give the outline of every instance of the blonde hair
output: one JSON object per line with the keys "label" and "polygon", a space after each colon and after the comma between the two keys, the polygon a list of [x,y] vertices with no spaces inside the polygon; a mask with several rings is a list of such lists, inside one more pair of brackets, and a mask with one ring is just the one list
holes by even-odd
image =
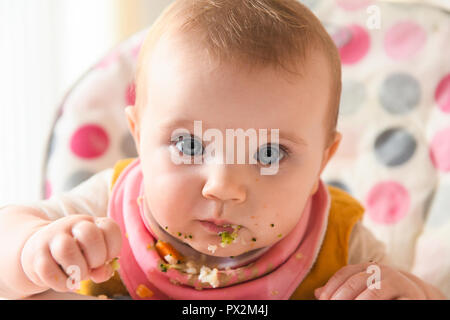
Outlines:
{"label": "blonde hair", "polygon": [[323,51],[329,63],[332,78],[329,113],[325,120],[325,127],[327,131],[327,146],[333,142],[337,124],[341,91],[341,66],[339,53],[333,41],[316,16],[306,7],[295,0],[177,0],[166,9],[152,26],[144,42],[138,61],[136,77],[136,105],[138,110],[143,107],[146,100],[144,74],[147,69],[148,53],[156,44],[163,34],[170,30],[181,31],[183,35],[193,35],[199,46],[203,47],[212,59],[239,64],[248,68],[269,66],[281,69],[289,73],[296,73],[297,66],[305,61],[314,48]]}

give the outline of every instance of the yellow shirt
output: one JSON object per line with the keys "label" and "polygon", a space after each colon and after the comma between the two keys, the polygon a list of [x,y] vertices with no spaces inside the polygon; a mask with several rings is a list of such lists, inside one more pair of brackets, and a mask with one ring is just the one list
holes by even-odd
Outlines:
{"label": "yellow shirt", "polygon": [[[310,271],[302,282],[294,292],[290,299],[298,300],[315,299],[314,290],[319,287],[325,285],[329,278],[340,269],[346,265],[348,260],[348,251],[350,235],[355,223],[363,217],[364,209],[359,202],[341,189],[331,186],[327,186],[331,197],[331,201],[327,227],[321,248],[315,262]],[[94,296],[105,295],[111,298],[118,295],[129,295],[121,281],[117,271],[112,278],[104,283],[97,284],[89,280],[81,282],[81,288],[77,293]],[[111,186],[111,190],[119,176],[126,166],[135,159],[131,158],[118,161],[115,166]]]}

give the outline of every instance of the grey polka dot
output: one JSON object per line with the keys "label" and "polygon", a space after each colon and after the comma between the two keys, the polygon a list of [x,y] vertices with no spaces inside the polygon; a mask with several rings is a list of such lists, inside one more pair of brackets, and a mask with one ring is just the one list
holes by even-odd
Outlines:
{"label": "grey polka dot", "polygon": [[421,91],[419,82],[414,78],[412,76],[405,73],[397,73],[389,76],[382,84],[379,93],[380,102],[384,109],[390,113],[395,114],[404,114],[414,109],[419,103],[421,96]]}
{"label": "grey polka dot", "polygon": [[404,129],[400,128],[391,128],[381,133],[376,139],[374,149],[375,147],[375,154],[378,160],[383,164],[390,167],[401,165],[407,162],[413,155],[417,147],[417,143],[414,137]]}
{"label": "grey polka dot", "polygon": [[68,191],[74,188],[94,175],[94,173],[87,171],[76,171],[67,179],[64,185],[64,190],[62,191]]}
{"label": "grey polka dot", "polygon": [[450,185],[441,185],[437,191],[432,201],[430,211],[428,215],[426,223],[432,226],[439,226],[444,224],[450,221]]}
{"label": "grey polka dot", "polygon": [[328,183],[327,184],[338,188],[341,189],[346,192],[350,194],[351,194],[350,189],[342,182],[338,180],[331,180],[326,182]]}
{"label": "grey polka dot", "polygon": [[135,145],[134,139],[133,139],[132,135],[128,133],[122,138],[121,145],[121,150],[125,157],[131,157],[129,158],[137,157],[138,155]]}
{"label": "grey polka dot", "polygon": [[366,91],[365,87],[363,83],[351,80],[347,80],[343,82],[341,99],[340,110],[340,115],[349,115],[355,113],[358,109],[362,107],[366,99]]}

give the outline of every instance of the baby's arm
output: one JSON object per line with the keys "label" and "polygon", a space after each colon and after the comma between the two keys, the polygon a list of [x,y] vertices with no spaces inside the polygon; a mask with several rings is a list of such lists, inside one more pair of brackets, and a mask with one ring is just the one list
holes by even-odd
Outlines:
{"label": "baby's arm", "polygon": [[[408,272],[404,271],[399,268],[392,266],[391,260],[385,251],[385,245],[374,236],[368,229],[363,226],[361,222],[358,222],[352,231],[349,242],[349,250],[348,265],[342,268],[329,279],[325,286],[316,289],[316,298],[321,299],[446,299],[446,297],[436,288]],[[374,265],[378,267],[380,277],[379,288],[374,287],[370,288],[368,287],[373,284],[373,269],[368,272],[369,268],[373,268]]]}
{"label": "baby's arm", "polygon": [[63,217],[75,214],[84,214],[96,217],[106,217],[107,213],[107,208],[110,195],[110,186],[113,173],[113,169],[107,169],[98,173],[68,192],[61,193],[54,196],[47,200],[27,203],[23,206],[31,207],[44,212],[48,218],[53,221]]}
{"label": "baby's arm", "polygon": [[[117,255],[120,250],[120,231],[118,227],[112,220],[104,218],[100,222],[101,226],[97,226],[94,216],[99,217],[106,216],[109,193],[109,184],[113,171],[109,169],[100,173],[69,192],[54,196],[49,200],[31,203],[26,205],[11,205],[0,209],[0,240],[2,244],[0,248],[0,297],[7,298],[19,298],[43,292],[51,288],[61,292],[67,292],[64,280],[68,276],[60,269],[68,263],[81,266],[84,278],[88,272],[91,278],[95,278],[94,268],[103,263],[96,257],[103,257],[107,261]],[[111,271],[106,267],[97,270],[97,280],[105,279],[105,272]],[[105,240],[97,241],[101,239],[102,233]],[[98,253],[109,251],[103,255]],[[85,269],[83,263],[88,264]]]}

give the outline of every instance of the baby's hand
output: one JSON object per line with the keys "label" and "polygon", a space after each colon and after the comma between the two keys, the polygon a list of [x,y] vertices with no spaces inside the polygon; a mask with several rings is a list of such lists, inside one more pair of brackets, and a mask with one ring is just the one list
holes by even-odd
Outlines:
{"label": "baby's hand", "polygon": [[21,258],[22,267],[28,278],[38,286],[50,288],[58,292],[69,292],[76,286],[68,285],[74,278],[68,279],[75,269],[79,271],[79,280],[84,280],[89,278],[98,283],[106,281],[113,275],[114,271],[109,262],[119,255],[121,247],[121,235],[119,226],[110,218],[96,218],[84,215],[71,215],[52,222],[40,229],[27,240],[22,251]]}
{"label": "baby's hand", "polygon": [[[371,263],[361,263],[363,264],[350,265],[343,267],[332,276],[324,286],[316,289],[315,294],[316,298],[320,300],[361,300],[383,300],[406,299],[427,299],[426,284],[414,276],[406,272],[400,271],[388,266]],[[378,283],[373,281],[378,274],[379,276]],[[373,266],[369,270],[369,266]]]}

